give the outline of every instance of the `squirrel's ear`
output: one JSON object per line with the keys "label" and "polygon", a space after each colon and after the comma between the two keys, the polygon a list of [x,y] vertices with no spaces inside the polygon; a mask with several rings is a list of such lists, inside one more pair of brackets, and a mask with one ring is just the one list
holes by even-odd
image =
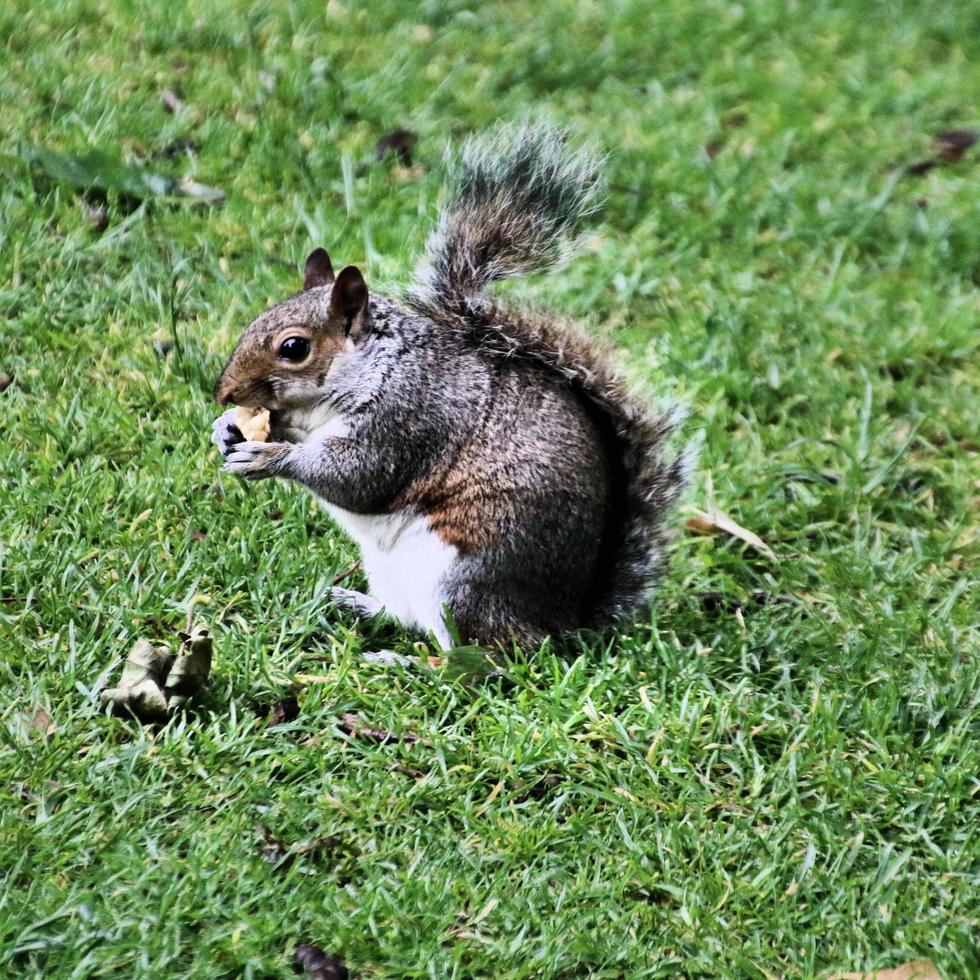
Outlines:
{"label": "squirrel's ear", "polygon": [[327,286],[334,281],[333,268],[327,252],[321,247],[311,252],[306,260],[304,271],[304,291],[316,287]]}
{"label": "squirrel's ear", "polygon": [[338,324],[345,335],[356,334],[362,329],[366,316],[368,301],[368,290],[360,270],[353,266],[347,266],[340,272],[334,284],[330,299],[329,318],[331,325]]}

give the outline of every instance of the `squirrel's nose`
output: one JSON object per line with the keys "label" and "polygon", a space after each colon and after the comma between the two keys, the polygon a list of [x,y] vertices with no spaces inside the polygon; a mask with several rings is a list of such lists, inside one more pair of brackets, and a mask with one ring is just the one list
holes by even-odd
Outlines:
{"label": "squirrel's nose", "polygon": [[222,378],[219,378],[215,385],[214,396],[218,403],[224,405],[234,401],[233,397],[234,391],[233,386]]}

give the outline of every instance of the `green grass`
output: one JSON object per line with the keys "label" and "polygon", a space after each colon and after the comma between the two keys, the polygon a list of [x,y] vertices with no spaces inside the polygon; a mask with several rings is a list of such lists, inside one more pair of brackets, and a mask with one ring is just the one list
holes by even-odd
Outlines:
{"label": "green grass", "polygon": [[[35,977],[288,976],[294,944],[315,941],[366,977],[809,977],[931,956],[948,979],[980,975],[980,689],[976,584],[980,208],[976,154],[917,178],[902,175],[939,129],[978,123],[980,4],[685,1],[258,3],[15,3],[0,11],[0,372],[15,380],[0,396],[0,733],[0,975]],[[715,502],[775,549],[775,561],[731,538],[681,535],[653,617],[599,647],[515,652],[503,679],[464,687],[437,670],[394,671],[360,663],[360,651],[413,639],[324,617],[318,596],[355,553],[304,494],[218,477],[209,388],[238,332],[261,308],[297,287],[301,258],[318,243],[380,288],[402,284],[433,217],[446,141],[532,109],[573,125],[609,153],[610,203],[582,258],[536,290],[622,347],[624,364],[653,391],[686,402],[703,441],[693,503]],[[157,733],[100,713],[93,690],[138,636],[166,636],[196,593],[206,594],[219,648],[210,690],[199,707]],[[94,149],[223,189],[224,207],[108,196],[108,229],[94,229],[76,192],[20,162],[40,145],[76,155]],[[375,140],[400,125],[418,132],[416,176],[370,161]],[[296,721],[267,729],[266,704],[289,693],[295,674],[309,675]],[[376,744],[336,728],[342,712],[422,741]],[[276,867],[262,857],[261,826],[293,854]],[[172,116],[160,104],[163,89],[175,89],[187,106]],[[47,734],[24,721],[40,706],[57,726]],[[166,155],[177,140],[192,140],[196,153]]]}

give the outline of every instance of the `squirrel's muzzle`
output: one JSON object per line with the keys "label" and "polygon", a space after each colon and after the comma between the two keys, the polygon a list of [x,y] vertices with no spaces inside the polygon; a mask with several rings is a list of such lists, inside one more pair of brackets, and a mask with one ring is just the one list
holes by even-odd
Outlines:
{"label": "squirrel's muzzle", "polygon": [[234,394],[234,386],[222,375],[216,382],[214,390],[214,396],[218,403],[223,405],[231,403],[235,401]]}

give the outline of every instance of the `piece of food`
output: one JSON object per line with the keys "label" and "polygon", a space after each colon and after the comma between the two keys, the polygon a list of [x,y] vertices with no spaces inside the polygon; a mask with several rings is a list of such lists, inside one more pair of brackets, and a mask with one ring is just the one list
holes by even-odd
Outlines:
{"label": "piece of food", "polygon": [[268,440],[270,431],[270,413],[268,409],[242,407],[240,406],[235,409],[234,419],[235,423],[247,441],[259,441],[263,442]]}

